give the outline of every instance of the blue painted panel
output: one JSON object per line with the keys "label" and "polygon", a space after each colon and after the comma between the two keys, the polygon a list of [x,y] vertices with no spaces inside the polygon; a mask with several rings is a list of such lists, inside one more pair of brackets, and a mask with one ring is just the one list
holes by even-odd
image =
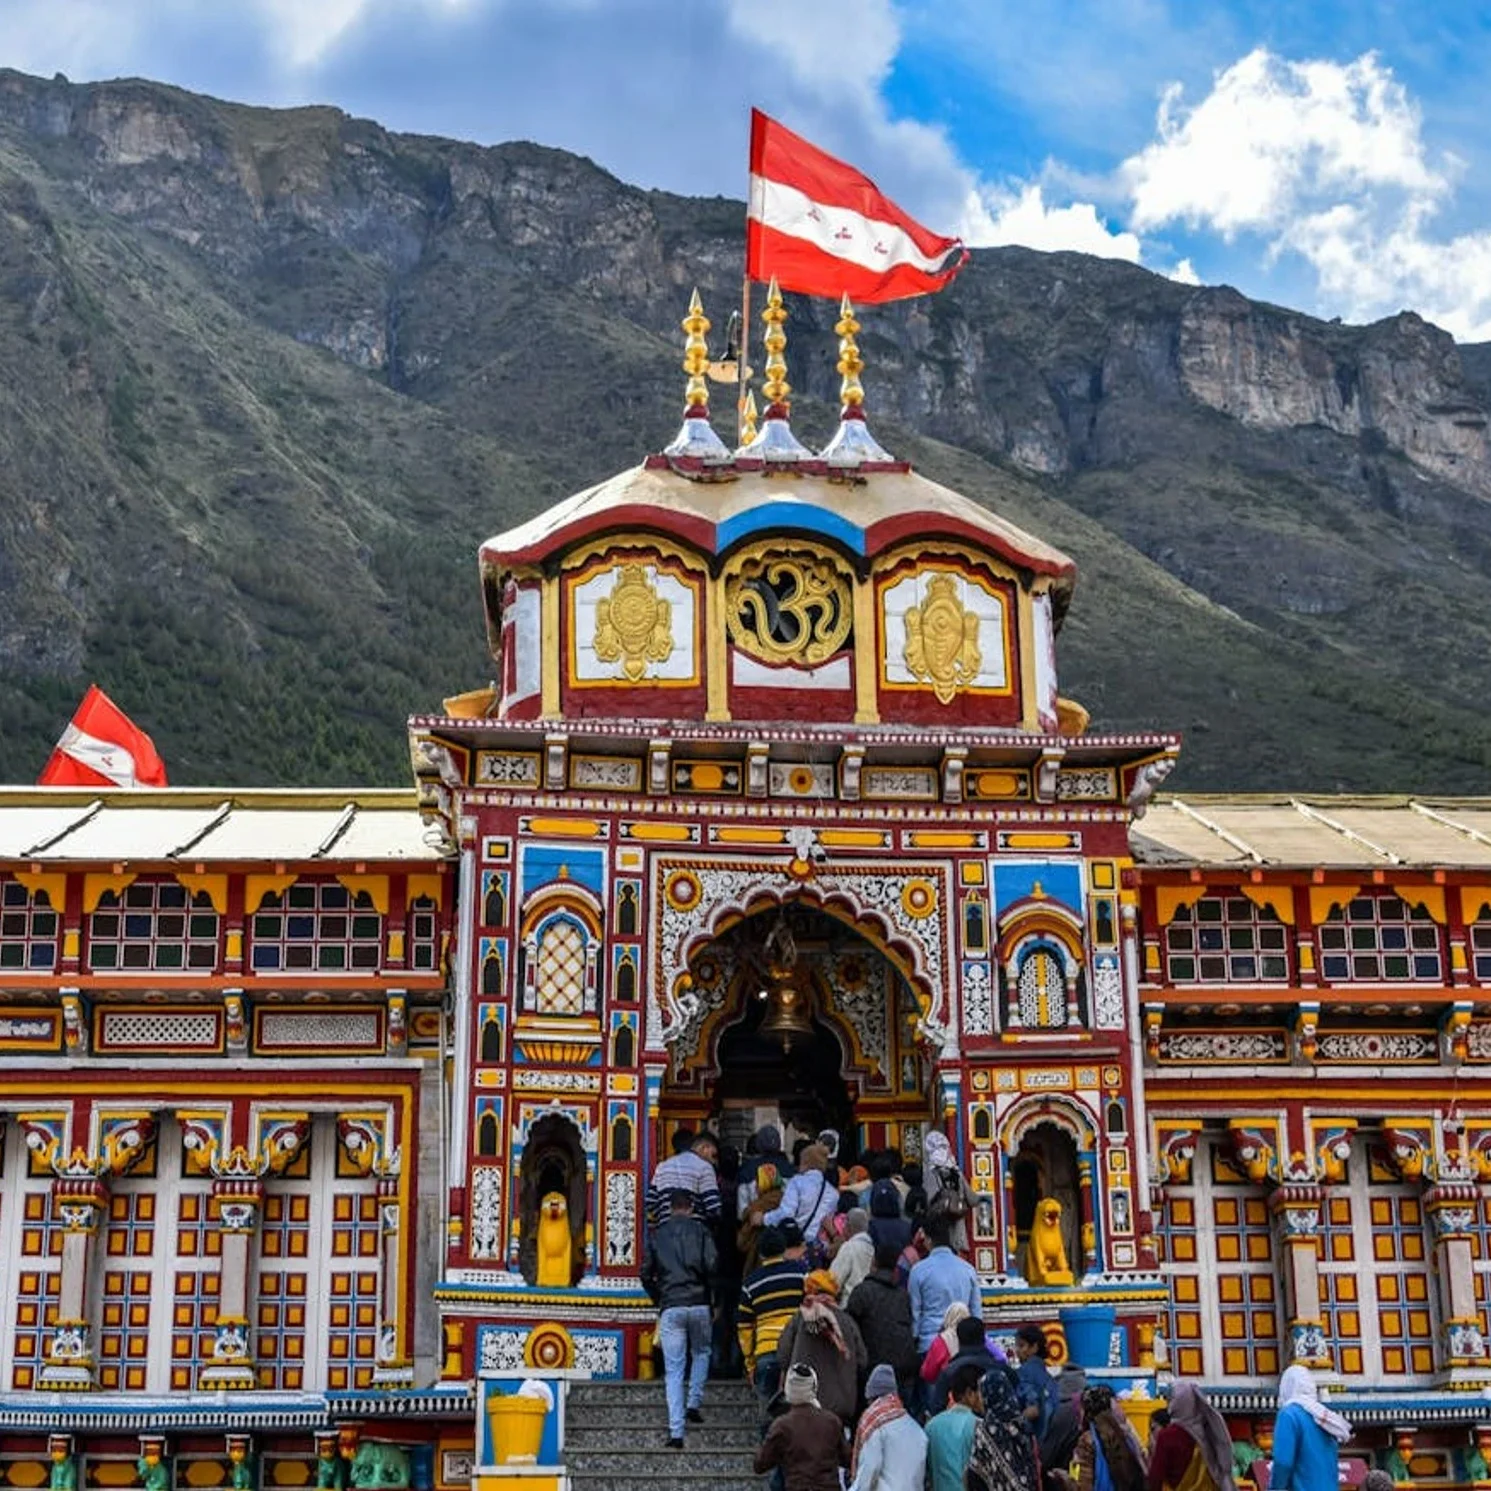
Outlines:
{"label": "blue painted panel", "polygon": [[717,552],[723,552],[736,542],[754,535],[793,531],[830,538],[861,557],[866,553],[864,531],[842,516],[801,501],[778,499],[734,515],[717,526]]}
{"label": "blue painted panel", "polygon": [[[565,878],[601,897],[604,880],[604,851],[600,849],[533,847],[524,848],[522,855],[522,894],[525,898],[536,890]],[[567,871],[567,877],[561,877],[561,867]]]}
{"label": "blue painted panel", "polygon": [[1080,914],[1082,907],[1082,865],[1080,861],[1025,861],[1009,863],[996,859],[994,869],[996,918],[1001,916],[1010,905],[1031,896],[1038,882],[1045,896]]}

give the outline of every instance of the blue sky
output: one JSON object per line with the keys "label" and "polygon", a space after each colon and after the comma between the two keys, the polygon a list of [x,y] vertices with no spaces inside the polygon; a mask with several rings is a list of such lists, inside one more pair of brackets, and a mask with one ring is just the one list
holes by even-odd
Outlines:
{"label": "blue sky", "polygon": [[136,74],[239,100],[268,104],[331,103],[391,127],[490,142],[522,137],[584,153],[628,181],[687,193],[744,195],[746,111],[753,102],[859,167],[930,226],[981,244],[1016,242],[1124,257],[1180,279],[1234,284],[1249,294],[1356,321],[1414,308],[1464,339],[1491,339],[1491,155],[1484,100],[1491,77],[1491,7],[1465,0],[1295,0],[531,0],[204,0],[0,0],[0,65],[83,80]]}

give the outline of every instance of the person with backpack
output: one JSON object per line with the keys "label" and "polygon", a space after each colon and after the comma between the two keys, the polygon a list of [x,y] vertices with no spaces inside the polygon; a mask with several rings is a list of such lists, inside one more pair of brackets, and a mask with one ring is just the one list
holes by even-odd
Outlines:
{"label": "person with backpack", "polygon": [[766,1213],[763,1219],[765,1226],[780,1226],[787,1218],[796,1222],[811,1251],[818,1246],[823,1223],[836,1214],[838,1192],[829,1175],[831,1163],[825,1147],[812,1143],[802,1150],[798,1172],[788,1181],[778,1206]]}
{"label": "person with backpack", "polygon": [[965,1257],[970,1251],[970,1236],[968,1220],[975,1202],[974,1192],[958,1166],[949,1141],[943,1133],[933,1130],[924,1140],[925,1178],[927,1205],[923,1227],[929,1234],[934,1227],[946,1226],[952,1249]]}

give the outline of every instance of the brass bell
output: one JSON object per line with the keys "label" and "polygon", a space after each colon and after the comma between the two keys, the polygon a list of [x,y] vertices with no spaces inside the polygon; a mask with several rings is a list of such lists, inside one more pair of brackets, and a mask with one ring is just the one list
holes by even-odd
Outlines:
{"label": "brass bell", "polygon": [[791,979],[774,980],[769,993],[769,1006],[760,1028],[760,1033],[781,1040],[784,1052],[790,1052],[795,1038],[812,1038],[813,1033],[810,1002],[807,992]]}

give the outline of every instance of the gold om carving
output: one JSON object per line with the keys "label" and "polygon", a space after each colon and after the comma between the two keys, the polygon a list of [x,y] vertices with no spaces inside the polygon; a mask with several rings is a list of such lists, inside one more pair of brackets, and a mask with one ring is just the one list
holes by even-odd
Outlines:
{"label": "gold om carving", "polygon": [[853,621],[851,580],[830,557],[809,551],[776,552],[744,559],[727,580],[725,599],[726,622],[730,640],[744,652],[766,663],[814,666],[832,657],[846,645]]}
{"label": "gold om carving", "polygon": [[930,682],[939,702],[949,704],[960,686],[968,684],[979,672],[983,662],[978,644],[979,617],[965,608],[959,598],[954,577],[939,574],[929,580],[925,599],[919,607],[911,607],[905,614],[906,636],[904,658],[907,667],[917,680]]}
{"label": "gold om carving", "polygon": [[621,662],[624,676],[633,683],[643,678],[649,662],[664,662],[671,656],[674,644],[671,629],[671,605],[659,596],[644,565],[633,562],[622,565],[610,597],[600,599],[596,606],[596,625],[592,644],[595,655],[602,662]]}

